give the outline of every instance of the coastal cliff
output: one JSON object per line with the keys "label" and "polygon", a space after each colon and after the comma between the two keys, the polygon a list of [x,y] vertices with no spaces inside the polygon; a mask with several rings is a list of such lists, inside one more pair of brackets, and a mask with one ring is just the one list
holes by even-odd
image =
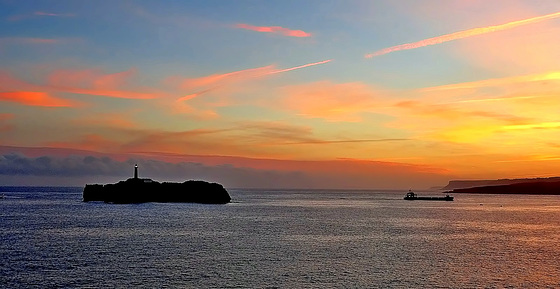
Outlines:
{"label": "coastal cliff", "polygon": [[465,188],[455,189],[445,193],[460,193],[483,194],[519,194],[542,195],[560,195],[560,181],[551,181],[548,180],[544,181],[535,181],[516,183],[504,185],[484,186]]}
{"label": "coastal cliff", "polygon": [[223,186],[219,184],[192,180],[181,183],[159,182],[148,179],[144,179],[138,178],[138,167],[135,166],[134,177],[114,184],[108,184],[102,185],[98,184],[86,185],[83,192],[83,202],[96,201],[102,201],[108,203],[120,203],[118,204],[131,203],[160,202],[183,202],[213,204],[225,204],[230,202],[231,198]]}
{"label": "coastal cliff", "polygon": [[548,178],[533,178],[511,179],[483,180],[452,180],[441,190],[451,190],[469,188],[479,187],[494,186],[499,186],[515,184],[524,183],[533,183],[556,182],[560,182],[560,177],[550,177]]}

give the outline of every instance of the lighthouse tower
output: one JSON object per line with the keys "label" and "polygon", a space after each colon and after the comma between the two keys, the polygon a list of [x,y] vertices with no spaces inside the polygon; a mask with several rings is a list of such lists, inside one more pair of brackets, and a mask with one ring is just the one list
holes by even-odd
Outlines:
{"label": "lighthouse tower", "polygon": [[138,179],[138,166],[139,165],[135,164],[134,169],[134,179]]}

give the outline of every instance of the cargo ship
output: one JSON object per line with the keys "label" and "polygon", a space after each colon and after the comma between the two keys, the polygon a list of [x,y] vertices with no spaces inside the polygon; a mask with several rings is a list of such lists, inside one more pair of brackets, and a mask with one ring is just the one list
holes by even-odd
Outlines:
{"label": "cargo ship", "polygon": [[404,198],[404,200],[423,200],[442,201],[453,201],[455,197],[447,195],[445,197],[425,196],[421,197],[419,196],[415,193],[410,190],[409,191]]}

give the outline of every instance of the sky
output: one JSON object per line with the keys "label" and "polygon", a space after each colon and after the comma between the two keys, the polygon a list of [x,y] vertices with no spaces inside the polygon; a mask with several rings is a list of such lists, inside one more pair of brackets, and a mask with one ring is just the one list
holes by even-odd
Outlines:
{"label": "sky", "polygon": [[132,176],[134,163],[139,165],[140,176],[166,182],[199,179],[220,183],[229,188],[378,189],[427,188],[446,185],[449,180],[560,176],[560,0],[487,0],[257,1],[30,1],[0,0],[0,185],[73,185],[114,182]]}

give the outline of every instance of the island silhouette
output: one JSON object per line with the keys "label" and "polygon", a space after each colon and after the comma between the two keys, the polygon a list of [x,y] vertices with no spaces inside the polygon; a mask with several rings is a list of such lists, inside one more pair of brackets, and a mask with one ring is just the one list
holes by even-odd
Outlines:
{"label": "island silhouette", "polygon": [[86,184],[83,191],[83,202],[96,201],[102,201],[108,203],[122,204],[133,203],[158,202],[181,202],[211,204],[225,204],[231,202],[231,197],[221,184],[197,180],[190,180],[180,183],[165,182],[161,183],[150,179],[138,177],[138,165],[134,166],[134,177],[114,184]]}

